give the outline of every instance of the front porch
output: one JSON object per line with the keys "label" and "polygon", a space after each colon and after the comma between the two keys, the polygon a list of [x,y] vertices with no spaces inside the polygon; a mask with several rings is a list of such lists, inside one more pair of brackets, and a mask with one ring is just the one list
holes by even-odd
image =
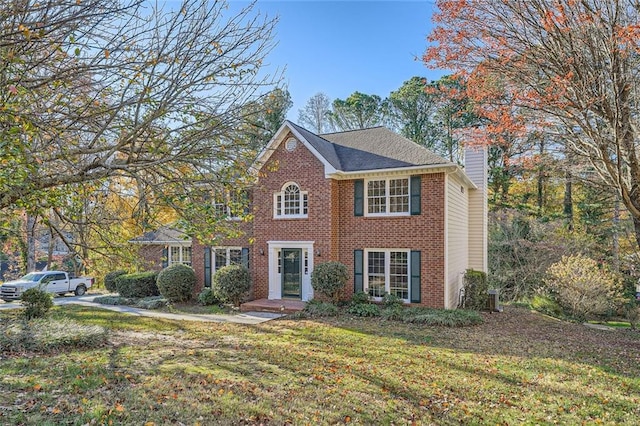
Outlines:
{"label": "front porch", "polygon": [[300,300],[286,299],[259,299],[240,304],[240,312],[269,312],[289,314],[303,310],[306,304],[306,302]]}

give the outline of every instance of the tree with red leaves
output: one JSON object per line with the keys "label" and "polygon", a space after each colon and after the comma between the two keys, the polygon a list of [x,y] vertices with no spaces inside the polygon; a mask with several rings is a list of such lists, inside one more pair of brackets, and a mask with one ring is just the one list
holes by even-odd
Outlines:
{"label": "tree with red leaves", "polygon": [[428,39],[431,43],[424,55],[425,64],[433,68],[446,68],[467,79],[468,96],[476,102],[478,114],[489,119],[492,127],[482,128],[485,134],[495,135],[505,131],[511,134],[543,131],[564,143],[575,159],[588,161],[600,178],[618,193],[634,221],[636,241],[640,242],[640,0],[437,0],[438,12],[434,15],[435,27]]}

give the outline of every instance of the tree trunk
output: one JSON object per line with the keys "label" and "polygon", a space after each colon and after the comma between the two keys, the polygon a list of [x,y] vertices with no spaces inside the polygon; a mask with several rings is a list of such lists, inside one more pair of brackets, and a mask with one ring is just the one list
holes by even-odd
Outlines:
{"label": "tree trunk", "polygon": [[35,251],[36,245],[36,235],[37,217],[27,214],[26,219],[26,273],[30,272],[35,271],[36,267]]}
{"label": "tree trunk", "polygon": [[618,194],[616,194],[614,200],[614,208],[613,223],[612,236],[613,240],[612,243],[612,247],[613,267],[615,271],[619,271],[620,267],[620,248],[619,239],[620,217],[620,198]]}
{"label": "tree trunk", "polygon": [[568,230],[573,230],[573,211],[572,188],[572,177],[571,173],[568,169],[565,175],[565,184],[564,203],[563,201],[564,206],[563,210]]}

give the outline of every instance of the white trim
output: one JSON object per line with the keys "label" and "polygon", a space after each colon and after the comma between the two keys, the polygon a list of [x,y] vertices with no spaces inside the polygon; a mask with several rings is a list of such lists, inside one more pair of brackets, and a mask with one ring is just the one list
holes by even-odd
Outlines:
{"label": "white trim", "polygon": [[445,174],[444,187],[444,239],[443,257],[444,259],[443,277],[444,289],[443,287],[444,299],[444,305],[445,309],[450,309],[449,300],[449,276],[448,278],[449,262],[448,250],[449,242],[449,193],[448,195],[449,190],[448,185],[450,177],[448,173]]}
{"label": "white trim", "polygon": [[[167,246],[167,266],[170,266],[174,264],[183,264],[189,266],[193,266],[193,251],[191,246],[173,244]],[[173,248],[179,249],[178,260],[173,260],[173,256],[172,251]],[[185,256],[184,255],[185,248],[189,248],[189,261],[184,260]]]}
{"label": "white trim", "polygon": [[435,165],[426,165],[406,167],[381,169],[360,171],[338,171],[327,177],[339,180],[348,180],[371,177],[372,178],[386,176],[398,176],[424,174],[443,173],[453,173],[459,176],[467,187],[471,189],[475,189],[479,188],[475,184],[465,173],[460,167],[454,164],[437,164]]}
{"label": "white trim", "polygon": [[[386,217],[411,216],[411,181],[410,176],[392,176],[390,177],[371,177],[364,180],[364,217]],[[407,180],[407,189],[408,207],[406,212],[389,212],[391,204],[390,201],[389,181],[403,179]],[[371,181],[381,181],[385,180],[385,194],[386,212],[369,213],[369,207],[368,184]]]}
{"label": "white trim", "polygon": [[268,299],[282,299],[282,287],[281,276],[278,272],[278,251],[285,248],[302,249],[302,257],[301,261],[304,262],[305,250],[308,257],[308,274],[303,272],[301,286],[301,300],[306,301],[313,299],[313,289],[311,285],[311,274],[313,270],[314,254],[314,241],[267,241],[268,249],[269,280],[268,293]]}
{"label": "white trim", "polygon": [[288,129],[295,137],[301,143],[323,164],[325,172],[325,178],[337,171],[296,129],[292,126],[290,121],[285,120],[269,142],[260,153],[252,165],[250,169],[257,173],[265,165],[276,150],[284,140],[284,137],[287,133],[285,129]]}
{"label": "white trim", "polygon": [[191,246],[193,242],[189,241],[160,241],[156,240],[152,241],[136,241],[130,240],[127,242],[132,244],[151,245],[172,245]]}
{"label": "white trim", "polygon": [[[385,252],[385,293],[390,293],[390,252],[402,252],[407,254],[407,291],[408,299],[401,299],[406,303],[411,303],[411,254],[412,250],[407,248],[365,248],[363,251],[363,291],[368,294],[369,273],[368,256],[370,252]],[[382,297],[371,297],[377,301],[381,301]]]}
{"label": "white trim", "polygon": [[[308,191],[302,191],[300,185],[292,180],[282,185],[281,190],[273,194],[273,219],[304,219],[308,218]],[[300,214],[285,214],[285,189],[292,185],[297,187],[299,195],[298,201]],[[305,207],[305,199],[306,203],[307,213],[304,213]],[[278,210],[280,210],[282,214],[277,214]]]}

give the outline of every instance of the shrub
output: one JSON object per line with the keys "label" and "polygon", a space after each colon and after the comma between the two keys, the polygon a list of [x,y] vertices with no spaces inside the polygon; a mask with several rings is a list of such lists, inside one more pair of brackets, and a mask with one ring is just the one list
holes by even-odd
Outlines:
{"label": "shrub", "polygon": [[52,295],[38,288],[32,288],[27,290],[22,294],[21,298],[24,308],[25,308],[22,314],[27,320],[45,317],[53,306]]}
{"label": "shrub", "polygon": [[580,320],[584,320],[588,316],[594,314],[604,314],[621,303],[622,284],[621,277],[605,268],[600,268],[595,260],[582,255],[568,256],[564,256],[561,261],[554,264],[547,270],[547,276],[544,281],[546,287],[557,302],[571,315]]}
{"label": "shrub", "polygon": [[205,288],[199,293],[198,297],[198,301],[200,305],[206,306],[213,305],[219,303],[219,301],[215,296],[214,291],[210,288]]}
{"label": "shrub", "polygon": [[461,308],[476,310],[481,310],[486,309],[488,300],[488,285],[486,273],[469,269],[465,272],[464,279],[464,288],[460,303],[458,307]]}
{"label": "shrub", "polygon": [[194,270],[190,267],[186,265],[177,263],[169,266],[159,273],[156,281],[160,294],[170,302],[175,303],[191,300],[196,283],[196,276]]}
{"label": "shrub", "polygon": [[218,270],[214,275],[212,285],[212,289],[216,297],[222,302],[227,303],[231,303],[237,307],[247,296],[249,292],[251,283],[249,271],[240,265],[228,265]]}
{"label": "shrub", "polygon": [[405,314],[405,308],[401,305],[394,305],[388,306],[382,309],[381,313],[381,317],[386,320],[394,320],[398,321],[403,319]]}
{"label": "shrub", "polygon": [[380,307],[378,305],[370,303],[362,304],[364,303],[352,304],[348,309],[348,313],[358,316],[363,317],[376,317],[381,315]]}
{"label": "shrub", "polygon": [[117,305],[134,306],[137,302],[137,298],[127,298],[119,296],[101,296],[97,297],[92,300],[96,303],[107,305]]}
{"label": "shrub", "polygon": [[304,312],[312,316],[316,316],[320,317],[327,316],[333,316],[337,315],[339,311],[337,306],[335,304],[321,301],[314,299],[306,303],[304,310]]}
{"label": "shrub", "polygon": [[134,306],[138,308],[151,310],[163,308],[163,307],[167,306],[167,299],[161,296],[150,297],[141,299],[136,302]]}
{"label": "shrub", "polygon": [[329,261],[315,266],[311,276],[311,283],[314,290],[315,291],[324,295],[334,302],[338,300],[341,293],[342,292],[349,277],[346,265],[336,261]]}
{"label": "shrub", "polygon": [[550,297],[543,295],[535,295],[532,299],[530,305],[532,309],[541,313],[558,318],[562,318],[564,315],[563,309],[555,300]]}
{"label": "shrub", "polygon": [[104,278],[104,284],[106,289],[110,292],[117,292],[116,280],[119,276],[127,274],[127,272],[123,270],[116,270],[118,271],[113,271],[106,274]]}
{"label": "shrub", "polygon": [[403,322],[410,323],[420,324],[432,326],[460,327],[481,324],[483,321],[481,314],[476,311],[459,309],[455,310],[420,308],[408,308],[403,318]]}
{"label": "shrub", "polygon": [[390,308],[401,307],[401,309],[404,305],[403,299],[396,295],[388,294],[390,293],[385,293],[382,299],[382,303],[385,308]]}
{"label": "shrub", "polygon": [[156,284],[156,280],[158,273],[154,271],[146,272],[121,275],[116,278],[116,285],[117,291],[122,297],[131,298],[142,298],[160,295]]}
{"label": "shrub", "polygon": [[351,299],[351,305],[362,304],[369,304],[370,302],[370,298],[369,294],[361,291],[354,293]]}

